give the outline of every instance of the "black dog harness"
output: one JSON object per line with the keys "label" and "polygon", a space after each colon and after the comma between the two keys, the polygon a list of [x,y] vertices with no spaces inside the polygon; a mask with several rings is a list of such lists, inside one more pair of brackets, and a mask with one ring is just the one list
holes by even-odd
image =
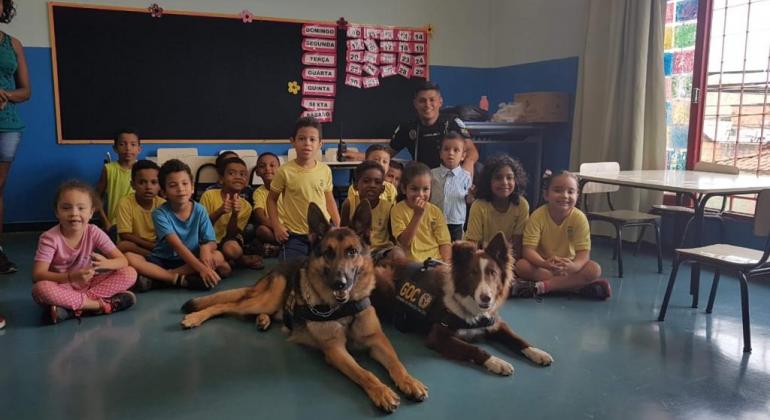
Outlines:
{"label": "black dog harness", "polygon": [[393,322],[397,329],[403,332],[414,332],[427,333],[434,324],[439,324],[454,330],[484,328],[491,326],[495,323],[496,317],[481,317],[470,323],[449,311],[443,303],[443,290],[433,290],[436,286],[431,287],[426,281],[430,278],[425,273],[444,263],[430,258],[421,263],[412,263],[408,265],[399,282],[396,286],[396,302]]}
{"label": "black dog harness", "polygon": [[301,270],[297,270],[295,274],[288,279],[289,285],[289,292],[284,305],[283,317],[284,325],[291,330],[295,327],[303,326],[308,321],[330,321],[357,314],[371,305],[369,297],[355,301],[349,301],[341,305],[330,306],[326,305],[310,306],[301,297],[300,282]]}

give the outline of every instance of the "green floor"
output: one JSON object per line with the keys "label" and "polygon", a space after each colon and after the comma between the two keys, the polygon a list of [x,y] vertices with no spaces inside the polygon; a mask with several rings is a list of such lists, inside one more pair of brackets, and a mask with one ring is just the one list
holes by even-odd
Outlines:
{"label": "green floor", "polygon": [[[493,353],[513,361],[516,371],[513,377],[496,377],[474,366],[444,360],[422,345],[419,336],[403,335],[386,326],[386,332],[409,371],[430,387],[430,398],[421,404],[404,400],[395,417],[421,419],[531,419],[542,418],[565,419],[770,418],[770,284],[751,284],[753,354],[743,355],[737,280],[727,277],[722,279],[714,313],[707,317],[701,309],[689,309],[686,268],[680,275],[665,324],[655,322],[671,263],[664,263],[664,274],[657,275],[652,255],[634,257],[627,253],[625,279],[610,277],[615,296],[606,303],[561,297],[509,301],[502,312],[505,319],[528,340],[554,355],[555,363],[547,368],[535,367],[519,356],[486,345]],[[39,309],[30,298],[32,258],[37,237],[31,234],[9,234],[5,236],[6,250],[21,267],[17,274],[0,277],[0,310],[8,319],[8,327],[0,332],[0,419],[233,419],[238,418],[287,419],[367,418],[381,416],[359,388],[324,363],[320,353],[287,343],[279,327],[260,334],[251,321],[224,318],[212,320],[197,330],[181,330],[179,307],[196,292],[165,290],[139,295],[138,305],[127,312],[42,327]],[[615,272],[608,246],[596,243],[594,254],[611,277]],[[245,271],[223,282],[223,288],[250,285],[259,273]],[[362,353],[356,356],[364,365],[391,385],[383,370]],[[703,281],[701,302],[705,302],[710,279]]]}

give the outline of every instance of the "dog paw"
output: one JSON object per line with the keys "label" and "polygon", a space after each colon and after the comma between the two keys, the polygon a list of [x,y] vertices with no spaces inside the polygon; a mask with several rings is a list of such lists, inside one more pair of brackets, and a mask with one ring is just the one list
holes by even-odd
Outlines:
{"label": "dog paw", "polygon": [[503,376],[509,376],[513,374],[514,370],[513,366],[509,363],[495,356],[492,356],[484,362],[484,367],[489,371],[496,374]]}
{"label": "dog paw", "polygon": [[553,357],[548,353],[540,349],[533,347],[528,347],[521,352],[529,359],[535,363],[542,366],[547,366],[551,365],[554,361]]}
{"label": "dog paw", "polygon": [[266,331],[270,328],[271,324],[271,319],[269,315],[263,313],[258,315],[256,320],[257,328],[261,331]]}
{"label": "dog paw", "polygon": [[196,311],[196,307],[195,303],[196,299],[190,299],[180,308],[182,312],[186,313],[190,313]]}
{"label": "dog paw", "polygon": [[382,385],[368,392],[370,399],[372,400],[376,407],[387,413],[392,413],[400,406],[400,400],[398,396],[395,392],[385,385]]}
{"label": "dog paw", "polygon": [[416,401],[421,401],[425,400],[428,396],[428,389],[425,385],[415,378],[408,375],[406,377],[398,381],[396,381],[396,385],[400,391],[406,395],[409,399]]}
{"label": "dog paw", "polygon": [[181,324],[184,328],[188,329],[197,327],[201,325],[202,324],[202,320],[198,317],[193,314],[189,314],[185,316],[181,322]]}

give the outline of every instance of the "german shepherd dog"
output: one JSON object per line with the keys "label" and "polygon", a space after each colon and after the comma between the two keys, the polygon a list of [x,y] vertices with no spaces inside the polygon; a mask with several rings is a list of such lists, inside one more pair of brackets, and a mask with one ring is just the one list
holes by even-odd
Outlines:
{"label": "german shepherd dog", "polygon": [[366,243],[356,232],[367,233],[371,222],[371,208],[367,205],[359,206],[354,216],[353,229],[332,227],[317,206],[311,203],[308,210],[309,236],[312,250],[310,257],[286,261],[280,264],[251,287],[226,291],[188,301],[182,309],[188,313],[181,322],[185,328],[197,327],[210,318],[221,315],[258,315],[257,324],[263,330],[269,326],[271,314],[282,317],[288,328],[290,341],[320,349],[324,354],[326,361],[364,389],[375,405],[386,412],[393,412],[401,404],[398,395],[371,373],[360,366],[345,348],[348,341],[354,346],[368,349],[371,356],[385,367],[397,388],[409,398],[420,402],[429,396],[427,387],[410,375],[398,358],[390,342],[384,334],[374,308],[370,304],[369,297],[375,285],[374,267]]}
{"label": "german shepherd dog", "polygon": [[426,345],[448,358],[463,361],[471,361],[496,374],[507,376],[513,374],[514,369],[511,364],[465,341],[486,338],[495,341],[514,351],[522,353],[533,362],[542,366],[549,366],[554,360],[548,353],[532,346],[514,332],[497,314],[499,307],[505,302],[514,278],[513,268],[514,260],[511,247],[505,239],[502,233],[498,233],[484,250],[478,250],[474,244],[467,242],[455,242],[452,247],[452,264],[419,264],[403,260],[390,262],[390,267],[377,267],[377,289],[372,299],[382,319],[393,319],[395,325],[400,331],[426,333]]}

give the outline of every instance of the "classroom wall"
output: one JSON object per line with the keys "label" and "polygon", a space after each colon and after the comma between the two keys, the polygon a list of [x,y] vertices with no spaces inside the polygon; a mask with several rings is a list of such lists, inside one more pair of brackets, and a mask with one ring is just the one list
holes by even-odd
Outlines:
{"label": "classroom wall", "polygon": [[[352,22],[414,26],[430,24],[435,28],[431,43],[431,78],[442,86],[446,104],[477,104],[481,95],[488,95],[493,112],[498,102],[511,101],[515,92],[556,90],[570,92],[574,99],[577,83],[579,54],[571,50],[556,51],[550,57],[519,53],[517,48],[499,46],[505,30],[493,30],[492,21],[499,23],[518,16],[517,10],[524,10],[529,17],[543,10],[523,0],[512,1],[513,5],[495,0],[469,1],[460,0],[386,1],[329,0],[321,2],[305,0],[267,1],[233,1],[221,2],[193,0],[161,1],[163,8],[221,13],[237,13],[246,8],[258,15],[307,19],[335,20],[341,16]],[[23,223],[49,221],[53,219],[50,201],[56,186],[66,178],[77,178],[96,183],[105,153],[112,149],[107,145],[56,145],[54,108],[47,10],[46,2],[41,0],[25,0],[17,3],[17,17],[5,30],[24,42],[33,88],[33,99],[19,107],[27,127],[6,187],[6,223]],[[563,168],[568,165],[571,123],[548,129],[545,155],[546,167]],[[223,149],[241,148],[245,145],[216,144],[212,145],[195,144],[201,155],[212,155]],[[149,1],[84,1],[79,3],[147,7]],[[285,154],[288,145],[258,145],[258,150]],[[570,14],[552,15],[548,25],[560,25]],[[143,155],[152,156],[159,145],[143,145]],[[542,48],[547,49],[558,43],[549,40],[544,32]],[[493,45],[505,51],[492,53]],[[498,8],[502,13],[493,13],[493,8]],[[572,56],[559,56],[565,52]]]}

